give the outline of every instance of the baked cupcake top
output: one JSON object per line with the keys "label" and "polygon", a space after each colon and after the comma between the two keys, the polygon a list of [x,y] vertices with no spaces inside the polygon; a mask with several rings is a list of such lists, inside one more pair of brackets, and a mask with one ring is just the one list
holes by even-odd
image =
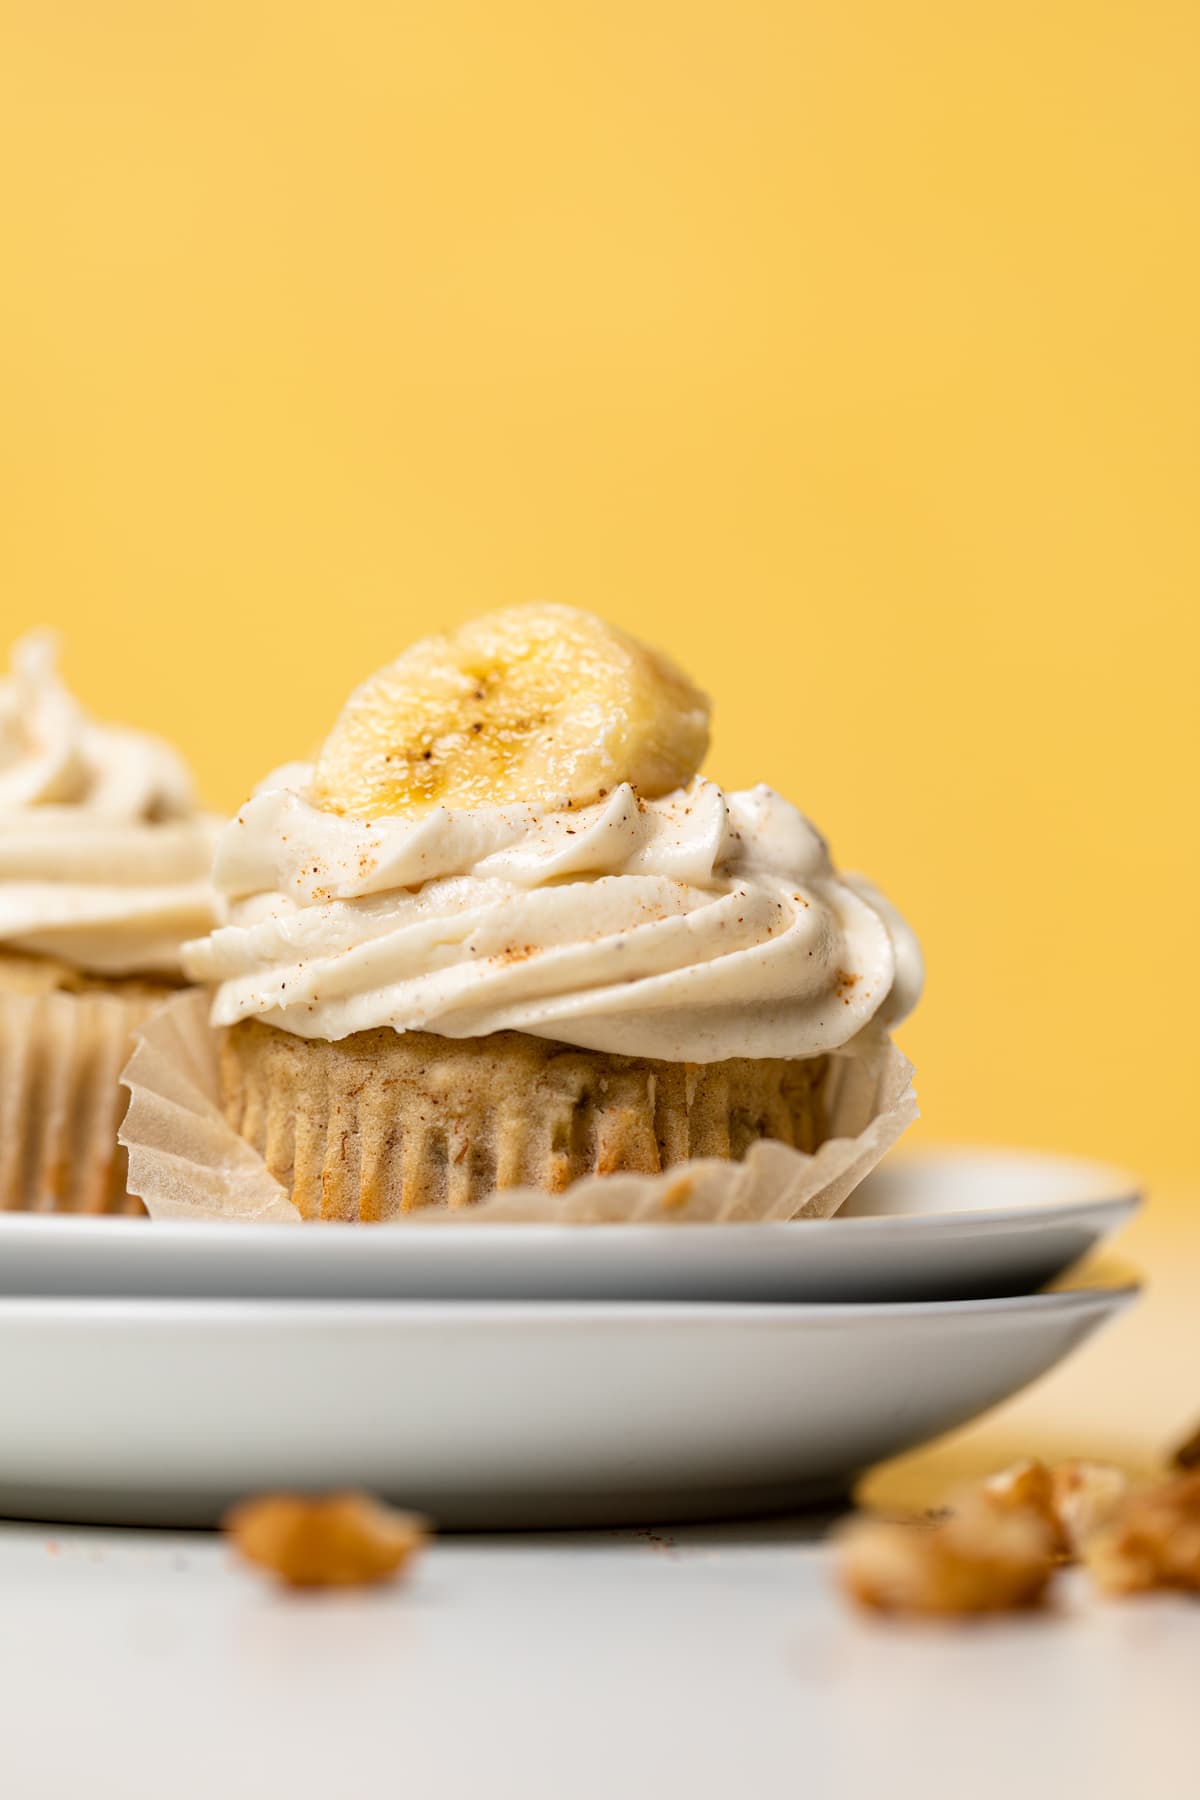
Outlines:
{"label": "baked cupcake top", "polygon": [[315,764],[277,770],[222,833],[213,870],[231,922],[184,952],[189,975],[216,984],[214,1023],[255,1018],[302,1036],[335,1039],[380,1025],[465,1038],[510,1029],[602,1051],[698,1063],[734,1057],[810,1057],[838,1048],[871,1022],[893,1023],[914,1004],[922,981],[919,952],[908,926],[866,882],[836,873],[823,839],[799,811],[766,786],[731,794],[695,774],[707,746],[707,701],[676,669],[623,634],[571,608],[511,608],[447,638],[426,640],[355,692]]}
{"label": "baked cupcake top", "polygon": [[171,747],[152,735],[92,720],[63,686],[55,670],[55,641],[49,633],[33,633],[13,647],[11,676],[0,681],[0,947],[52,957],[93,975],[181,975],[181,943],[215,923],[214,899],[208,874],[219,823],[198,812],[187,765]]}

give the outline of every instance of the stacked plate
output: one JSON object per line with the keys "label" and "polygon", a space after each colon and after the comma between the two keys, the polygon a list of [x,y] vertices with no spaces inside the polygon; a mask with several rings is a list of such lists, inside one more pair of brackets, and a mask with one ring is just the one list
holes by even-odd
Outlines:
{"label": "stacked plate", "polygon": [[32,1518],[208,1525],[236,1495],[271,1487],[365,1486],[458,1527],[632,1523],[750,1513],[841,1497],[865,1468],[965,1422],[1041,1375],[1131,1301],[1135,1288],[1076,1284],[1045,1290],[1130,1216],[1139,1199],[1128,1177],[1097,1165],[1010,1152],[941,1153],[893,1161],[874,1173],[836,1219],[789,1224],[556,1227],[413,1222],[401,1228],[251,1226],[0,1216],[0,1513]]}

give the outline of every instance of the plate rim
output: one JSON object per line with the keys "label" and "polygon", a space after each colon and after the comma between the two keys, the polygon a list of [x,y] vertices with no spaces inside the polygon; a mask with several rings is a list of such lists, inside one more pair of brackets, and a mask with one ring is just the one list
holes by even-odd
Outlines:
{"label": "plate rim", "polygon": [[248,1324],[273,1330],[319,1325],[328,1329],[351,1326],[483,1323],[521,1328],[572,1325],[737,1325],[744,1328],[780,1323],[851,1324],[869,1319],[900,1322],[921,1318],[987,1317],[1013,1314],[1122,1312],[1142,1294],[1145,1285],[1135,1270],[1121,1271],[1117,1281],[1016,1295],[950,1300],[854,1302],[750,1302],[643,1300],[442,1300],[207,1297],[17,1296],[0,1295],[0,1326],[21,1321],[106,1326],[163,1323],[169,1326]]}
{"label": "plate rim", "polygon": [[1144,1192],[1136,1188],[1120,1194],[1018,1208],[992,1208],[928,1213],[753,1221],[606,1222],[486,1221],[471,1223],[454,1219],[411,1217],[399,1222],[367,1224],[327,1220],[288,1222],[165,1219],[151,1222],[139,1217],[25,1212],[0,1212],[0,1234],[69,1239],[96,1235],[115,1244],[119,1236],[139,1243],[162,1239],[202,1239],[217,1243],[245,1241],[248,1233],[256,1244],[319,1242],[326,1248],[382,1241],[401,1243],[418,1231],[430,1241],[488,1243],[510,1241],[557,1243],[601,1235],[606,1242],[638,1242],[737,1236],[749,1242],[819,1226],[823,1236],[910,1235],[948,1226],[1019,1230],[1054,1226],[1099,1213],[1119,1223],[1133,1216],[1144,1203]]}

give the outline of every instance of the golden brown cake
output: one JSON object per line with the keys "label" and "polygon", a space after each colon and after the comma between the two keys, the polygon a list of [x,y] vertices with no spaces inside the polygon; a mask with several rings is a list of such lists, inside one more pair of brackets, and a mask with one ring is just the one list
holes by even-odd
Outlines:
{"label": "golden brown cake", "polygon": [[826,1059],[734,1059],[708,1064],[683,1064],[585,1051],[511,1031],[458,1042],[428,1033],[374,1029],[334,1042],[305,1039],[249,1019],[221,1034],[221,1095],[229,1123],[257,1149],[305,1218],[384,1220],[426,1206],[465,1207],[499,1191],[526,1184],[556,1194],[587,1174],[654,1173],[702,1156],[740,1161],[752,1142],[767,1137],[810,1152],[822,1139],[821,1081]]}

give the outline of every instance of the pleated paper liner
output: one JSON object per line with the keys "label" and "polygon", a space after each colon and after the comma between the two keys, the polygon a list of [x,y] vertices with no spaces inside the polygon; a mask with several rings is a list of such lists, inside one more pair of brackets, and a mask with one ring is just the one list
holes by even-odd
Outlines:
{"label": "pleated paper liner", "polygon": [[[742,1162],[702,1157],[654,1174],[606,1174],[577,1180],[559,1194],[518,1186],[461,1209],[422,1207],[388,1223],[451,1219],[457,1223],[506,1221],[551,1223],[738,1222],[831,1216],[917,1115],[911,1066],[885,1034],[871,1031],[828,1058],[820,1096],[828,1136],[812,1153],[766,1138],[753,1144]],[[124,1076],[132,1097],[120,1136],[129,1154],[129,1184],[154,1218],[301,1222],[301,1212],[259,1153],[228,1123],[221,1103],[220,1032],[208,1024],[208,998],[193,989],[177,995],[143,1024]]]}
{"label": "pleated paper liner", "polygon": [[143,1205],[126,1190],[126,1154],[117,1137],[128,1096],[119,1079],[133,1047],[133,1033],[162,1002],[165,994],[114,982],[109,989],[98,983],[79,993],[47,987],[24,992],[0,989],[0,1210],[97,1214],[143,1213]]}
{"label": "pleated paper liner", "polygon": [[754,1139],[770,1138],[810,1151],[824,1139],[824,1060],[736,1059],[693,1065],[586,1050],[512,1030],[458,1040],[421,1031],[367,1030],[337,1041],[309,1039],[248,1019],[220,1033],[221,1106],[229,1122],[259,1153],[306,1220],[385,1221],[419,1208],[465,1209],[518,1186],[556,1195],[589,1175],[652,1174],[703,1157],[739,1162]]}

